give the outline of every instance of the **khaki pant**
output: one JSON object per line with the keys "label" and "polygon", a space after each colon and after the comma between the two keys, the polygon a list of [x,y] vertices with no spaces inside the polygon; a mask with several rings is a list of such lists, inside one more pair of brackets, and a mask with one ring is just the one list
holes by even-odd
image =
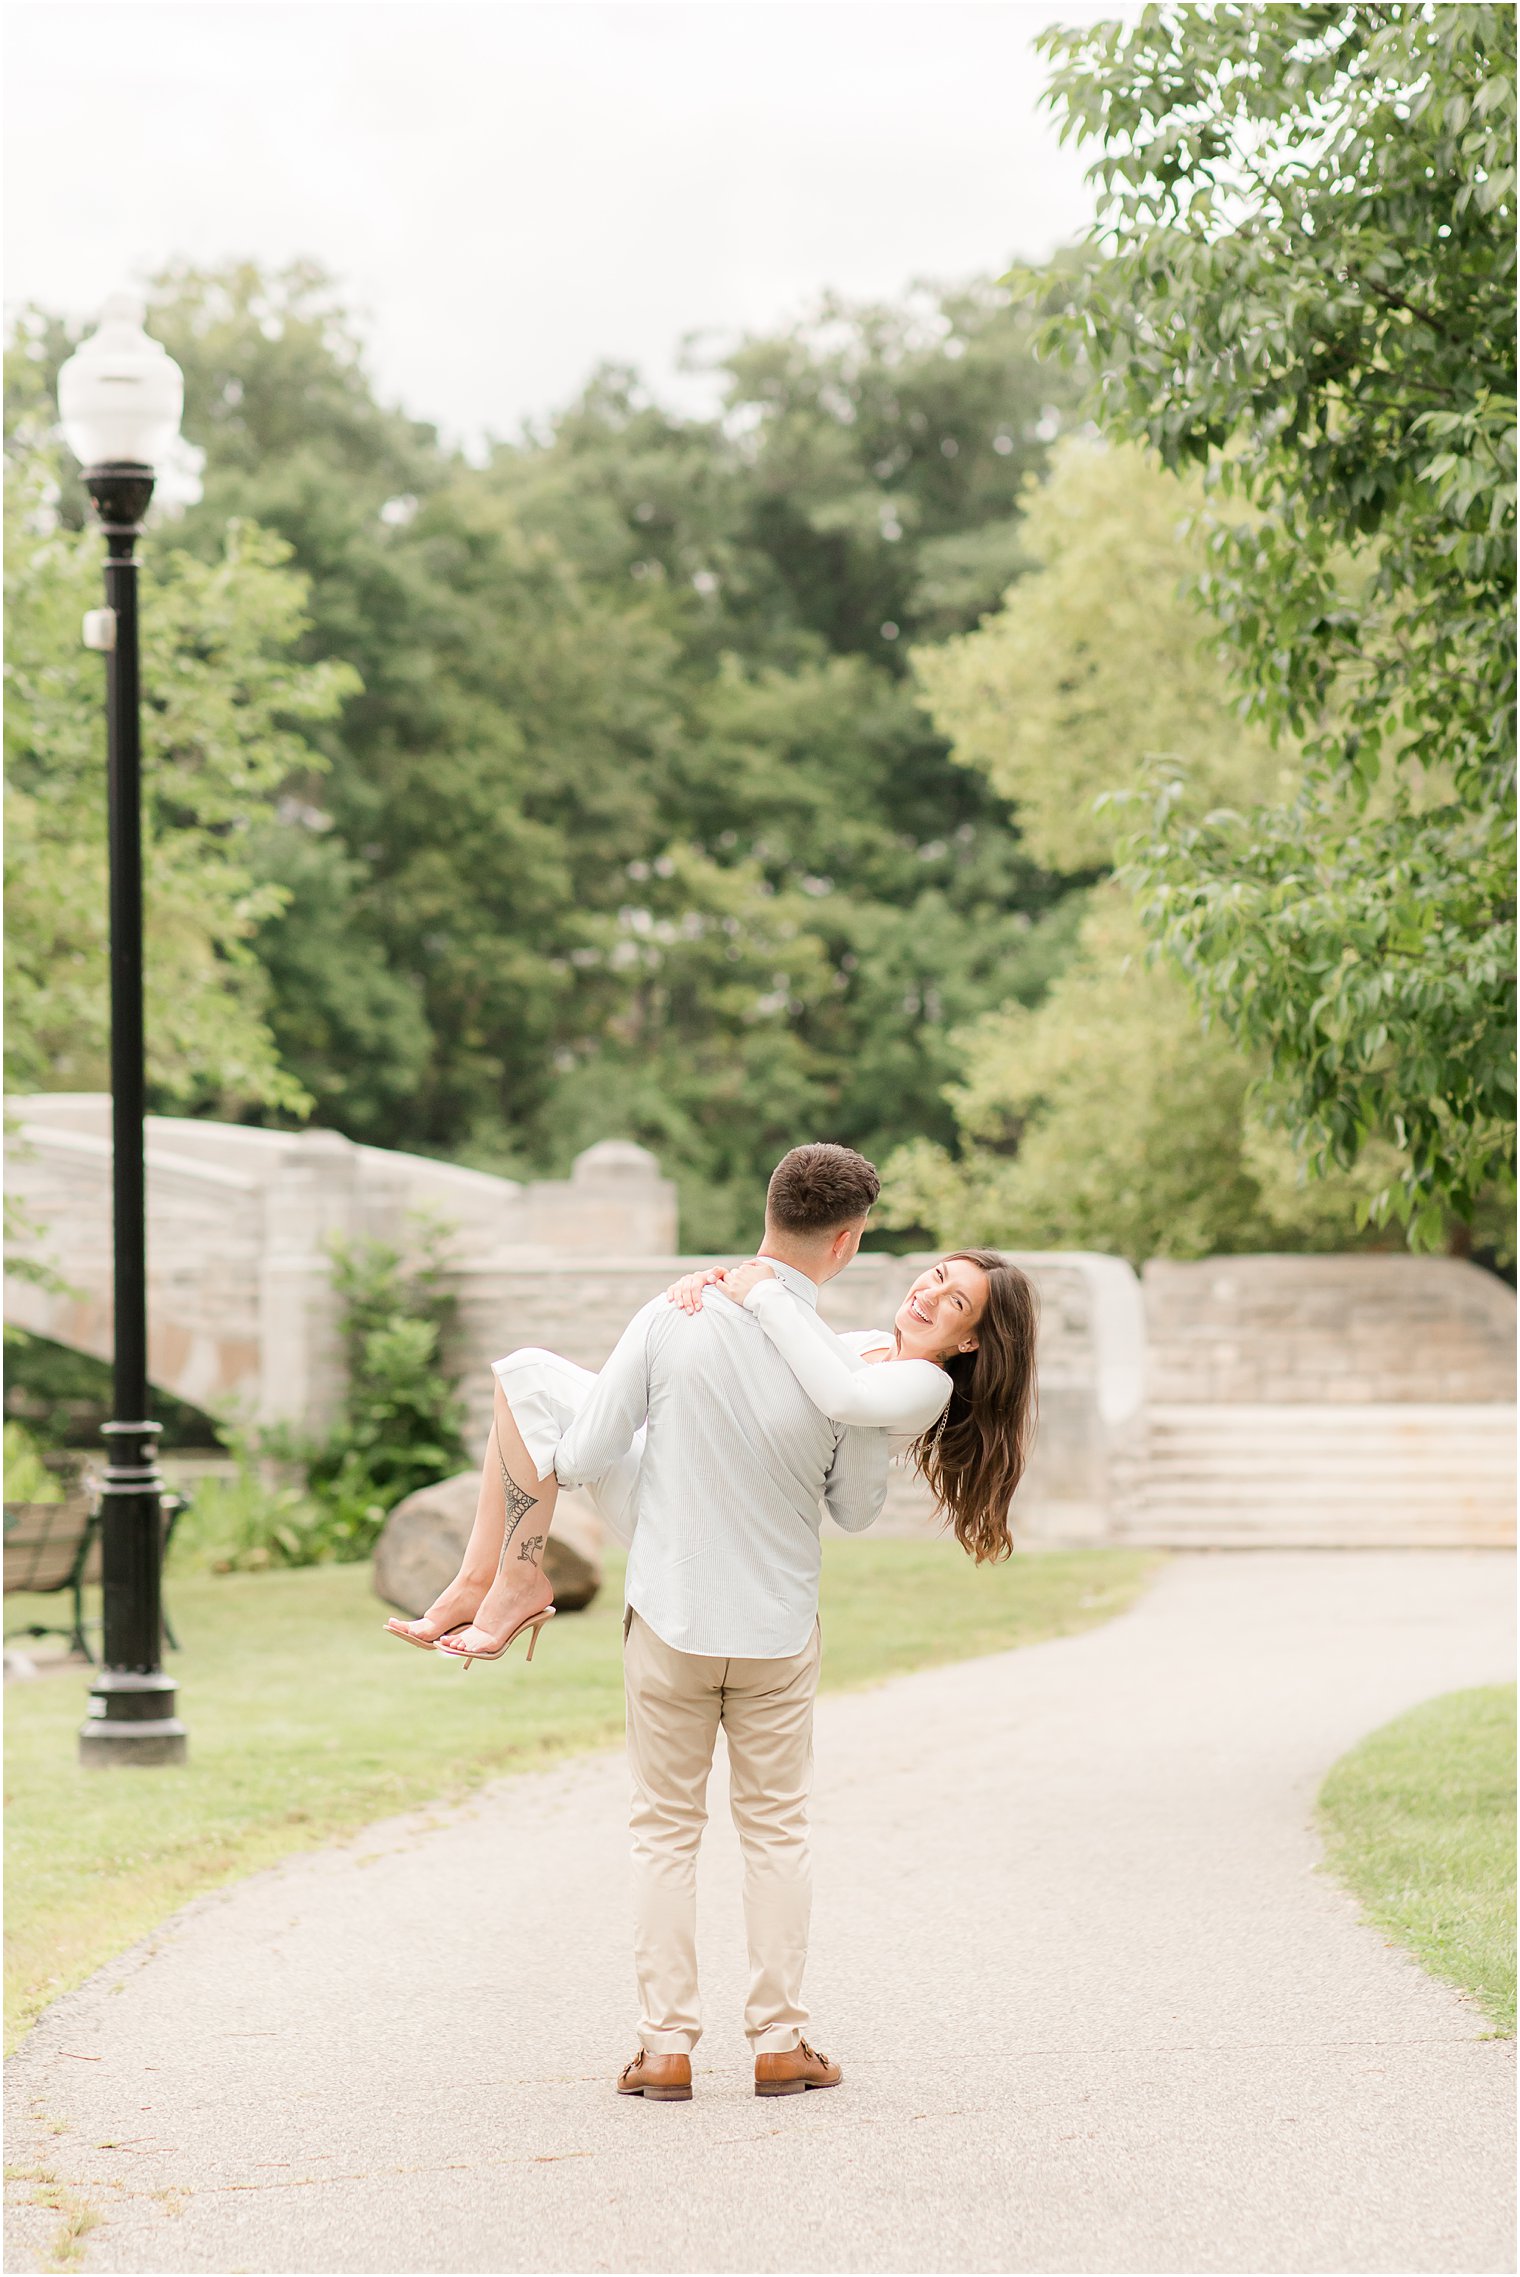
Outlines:
{"label": "khaki pant", "polygon": [[727,1659],[682,1653],[669,1646],[630,1608],[625,1625],[625,1678],[635,1897],[635,1961],[641,2007],[640,2040],[649,2053],[689,2053],[701,2035],[695,1939],[696,1859],[707,1817],[706,1790],[720,1723],[728,1743],[732,1813],[744,1859],[744,1901],[750,1968],[744,2030],[756,2054],[794,2049],[808,2018],[801,1997],[812,1898],[807,1812],[812,1772],[812,1721],[820,1658],[818,1629],[800,1654],[782,1659]]}

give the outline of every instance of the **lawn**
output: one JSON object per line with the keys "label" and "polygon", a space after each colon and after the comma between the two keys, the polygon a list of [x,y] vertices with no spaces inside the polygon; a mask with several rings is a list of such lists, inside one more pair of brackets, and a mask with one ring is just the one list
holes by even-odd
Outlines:
{"label": "lawn", "polygon": [[[486,1780],[622,1741],[619,1567],[590,1610],[554,1622],[529,1668],[521,1655],[468,1672],[384,1637],[367,1565],[253,1574],[170,1576],[170,1610],[183,1650],[169,1656],[191,1737],[186,1769],[82,1771],[74,1743],[88,1687],[81,1668],[7,1686],[7,2044],[12,2046],[45,2006],[201,1893],[402,1809],[459,1796]],[[1000,1568],[979,1570],[945,1544],[839,1539],[826,1547],[823,1594],[824,1686],[840,1688],[1086,1629],[1127,1607],[1159,1562],[1154,1553],[1103,1551],[1029,1553]],[[7,1624],[57,1617],[61,1600],[8,1599]]]}
{"label": "lawn", "polygon": [[1337,1763],[1321,1791],[1320,1806],[1331,1866],[1360,1899],[1372,1920],[1411,1950],[1428,1969],[1474,1995],[1503,2035],[1514,2034],[1516,2009],[1515,1883],[1516,1793],[1515,1687],[1468,1690],[1436,1698],[1380,1729]]}

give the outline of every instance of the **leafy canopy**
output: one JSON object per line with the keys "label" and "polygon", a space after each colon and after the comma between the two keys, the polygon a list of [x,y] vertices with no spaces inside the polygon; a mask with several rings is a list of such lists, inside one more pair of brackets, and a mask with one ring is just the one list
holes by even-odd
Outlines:
{"label": "leafy canopy", "polygon": [[1113,796],[1134,791],[1158,764],[1197,813],[1222,801],[1251,804],[1290,779],[1261,723],[1239,720],[1206,616],[1190,590],[1206,559],[1197,524],[1205,499],[1197,476],[1179,479],[1134,446],[1112,447],[1075,437],[1056,446],[1048,481],[1029,490],[1023,528],[1033,568],[976,630],[914,652],[913,665],[936,725],[951,741],[955,760],[981,770],[1016,810],[1024,843],[1035,858],[1062,872],[1109,867],[1134,827],[1132,809]]}
{"label": "leafy canopy", "polygon": [[[298,723],[328,720],[357,683],[342,663],[301,663],[291,654],[305,628],[305,582],[287,567],[289,549],[270,534],[231,524],[217,558],[204,562],[148,539],[143,549],[142,588],[146,1002],[148,1077],[159,1104],[237,1111],[255,1104],[300,1113],[308,1101],[279,1060],[268,1022],[269,984],[253,943],[283,897],[250,860],[254,832],[269,822],[286,779],[310,760]],[[106,832],[104,695],[100,661],[80,645],[80,616],[101,600],[101,539],[60,525],[51,455],[33,431],[8,460],[6,739],[6,1084],[16,1090],[104,1088],[108,1061]]]}
{"label": "leafy canopy", "polygon": [[[309,591],[306,657],[342,659],[363,682],[335,716],[306,721],[278,810],[247,841],[265,909],[256,935],[276,1047],[325,1122],[376,1143],[437,1149],[507,1170],[557,1169],[587,1141],[619,1129],[657,1148],[681,1184],[686,1239],[715,1245],[747,1236],[770,1162],[800,1135],[831,1135],[879,1150],[922,1130],[949,1137],[947,1027],[1036,984],[1025,936],[1064,884],[1027,857],[991,784],[952,763],[904,667],[908,642],[970,625],[1017,572],[1025,480],[1042,468],[1077,384],[1033,360],[1034,317],[995,287],[916,293],[893,309],[829,303],[790,332],[740,342],[724,368],[721,414],[685,419],[649,401],[631,373],[603,370],[558,418],[471,467],[375,398],[340,292],[319,270],[171,269],[156,287],[151,325],[186,371],[186,435],[204,455],[202,499],[162,534],[205,565],[221,557],[228,520],[255,516],[290,546]],[[61,326],[27,319],[46,371],[68,347]],[[59,511],[77,521],[83,504],[65,481]]]}
{"label": "leafy canopy", "polygon": [[1379,1200],[1428,1242],[1514,1171],[1514,10],[1505,6],[1354,5],[1149,6],[1137,19],[1045,34],[1064,134],[1096,141],[1102,258],[1078,273],[1047,339],[1092,361],[1107,431],[1147,442],[1170,468],[1204,467],[1217,494],[1255,509],[1217,522],[1201,586],[1247,692],[1247,715],[1301,742],[1306,774],[1296,797],[1249,814],[1186,819],[1164,803],[1136,865],[1149,919],[1239,1038],[1266,1050],[1292,1132],[1320,1165],[1351,1164],[1378,1134],[1400,1146],[1405,1167]]}
{"label": "leafy canopy", "polygon": [[[1263,1055],[1241,1049],[1220,1022],[1207,1026],[1172,957],[1146,940],[1128,889],[1111,878],[1089,894],[1071,894],[1029,939],[1079,913],[1074,955],[1055,964],[1048,993],[974,1017],[950,1037],[959,1072],[946,1097],[957,1124],[953,1151],[922,1136],[888,1159],[884,1208],[891,1223],[927,1226],[938,1240],[1114,1250],[1135,1260],[1267,1248],[1341,1248],[1357,1241],[1357,1208],[1374,1190],[1366,1171],[1308,1182],[1286,1139],[1262,1123]],[[961,762],[985,772],[1014,803],[1030,850],[1051,863],[1110,864],[1131,831],[1138,788],[1159,771],[1195,815],[1222,794],[1251,805],[1290,778],[1261,726],[1239,720],[1233,690],[1191,586],[1203,561],[1198,478],[1179,480],[1133,446],[1106,447],[1075,439],[1058,447],[1049,482],[1028,500],[1027,541],[1038,563],[976,631],[913,655],[935,719]],[[1379,1177],[1391,1167],[1386,1148],[1375,1157]]]}
{"label": "leafy canopy", "polygon": [[956,1037],[963,1073],[950,1093],[962,1140],[956,1155],[921,1139],[896,1152],[886,1165],[882,1210],[888,1224],[927,1226],[939,1242],[987,1242],[1012,1247],[1094,1249],[1143,1260],[1271,1250],[1339,1250],[1351,1246],[1372,1176],[1389,1174],[1386,1158],[1308,1183],[1283,1134],[1265,1127],[1252,1099],[1259,1070],[1221,1028],[1204,1029],[1190,991],[1168,961],[1154,959],[1124,887],[1111,880],[1095,892],[1073,957],[1036,1008],[1015,1005],[981,1016]]}

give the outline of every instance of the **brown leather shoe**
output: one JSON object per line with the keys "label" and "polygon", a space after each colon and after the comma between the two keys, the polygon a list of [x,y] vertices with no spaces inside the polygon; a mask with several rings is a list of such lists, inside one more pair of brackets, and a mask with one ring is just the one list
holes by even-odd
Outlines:
{"label": "brown leather shoe", "polygon": [[758,2097],[799,2094],[813,2088],[827,2088],[839,2084],[842,2078],[842,2068],[814,2050],[802,2039],[797,2048],[783,2053],[759,2054],[755,2060],[755,2092]]}
{"label": "brown leather shoe", "polygon": [[643,2095],[647,2100],[692,2100],[690,2057],[684,2054],[653,2054],[642,2050],[619,2074],[616,2091],[621,2094]]}

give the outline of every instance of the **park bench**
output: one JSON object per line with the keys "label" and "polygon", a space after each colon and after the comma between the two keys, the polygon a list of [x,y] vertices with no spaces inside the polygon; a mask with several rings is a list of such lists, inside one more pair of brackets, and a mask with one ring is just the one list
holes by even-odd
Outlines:
{"label": "park bench", "polygon": [[[35,1638],[56,1634],[68,1639],[69,1648],[93,1663],[84,1614],[84,1588],[99,1583],[101,1575],[99,1495],[89,1487],[54,1503],[22,1502],[4,1504],[3,1594],[72,1594],[73,1618],[69,1625],[29,1623],[5,1631],[6,1640],[19,1635]],[[177,1518],[188,1505],[186,1497],[170,1491],[162,1497],[162,1551],[167,1552]],[[175,1650],[178,1644],[165,1610],[163,1621],[165,1638]]]}

